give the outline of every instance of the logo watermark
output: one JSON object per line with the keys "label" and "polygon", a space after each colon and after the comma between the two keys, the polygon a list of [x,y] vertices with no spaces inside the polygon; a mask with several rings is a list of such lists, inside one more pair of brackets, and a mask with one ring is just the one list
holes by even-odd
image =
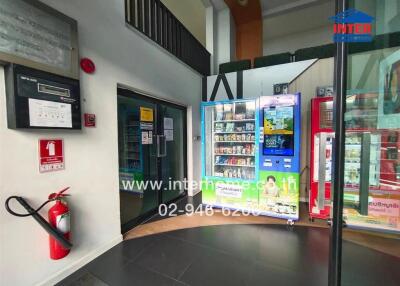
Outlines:
{"label": "logo watermark", "polygon": [[[160,180],[145,180],[123,179],[120,180],[120,187],[125,191],[138,192],[142,193],[147,190],[170,191],[184,190],[188,190],[189,188],[196,189],[200,188],[202,185],[206,185],[210,187],[218,189],[222,189],[225,185],[234,190],[239,190],[244,189],[249,187],[251,183],[247,181],[238,180],[226,182],[227,181],[209,180],[205,179],[200,181],[183,179],[184,180],[173,180],[170,178],[167,182]],[[258,181],[253,183],[258,191],[259,190],[263,189],[265,183],[262,181]]]}
{"label": "logo watermark", "polygon": [[333,38],[334,42],[371,42],[373,38],[372,35],[372,23],[375,18],[361,11],[354,9],[349,9],[330,18],[329,19],[335,23],[333,28],[334,34]]}

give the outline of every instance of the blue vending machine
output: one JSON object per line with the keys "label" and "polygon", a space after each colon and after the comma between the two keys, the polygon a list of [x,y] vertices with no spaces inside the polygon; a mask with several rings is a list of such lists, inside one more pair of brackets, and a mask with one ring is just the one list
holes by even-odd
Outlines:
{"label": "blue vending machine", "polygon": [[301,135],[301,100],[300,93],[291,95],[284,95],[264,96],[259,99],[259,163],[258,173],[259,183],[259,210],[262,214],[275,217],[282,218],[292,221],[298,220],[299,216],[300,166],[300,155],[301,151],[300,147]]}

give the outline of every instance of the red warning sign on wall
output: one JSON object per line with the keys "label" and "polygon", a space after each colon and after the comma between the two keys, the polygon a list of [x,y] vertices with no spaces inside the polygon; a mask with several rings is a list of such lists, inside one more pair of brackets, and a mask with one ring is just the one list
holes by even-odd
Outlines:
{"label": "red warning sign on wall", "polygon": [[39,139],[39,170],[41,173],[46,172],[56,171],[65,169],[64,156],[64,148],[62,139]]}

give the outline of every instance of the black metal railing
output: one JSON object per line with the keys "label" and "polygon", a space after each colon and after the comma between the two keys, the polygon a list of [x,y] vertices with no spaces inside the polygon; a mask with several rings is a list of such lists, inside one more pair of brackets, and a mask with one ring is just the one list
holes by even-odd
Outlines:
{"label": "black metal railing", "polygon": [[205,76],[210,75],[210,54],[203,46],[185,27],[159,0],[125,0],[125,8],[126,22],[132,27],[136,29],[168,51],[185,63],[200,73]]}

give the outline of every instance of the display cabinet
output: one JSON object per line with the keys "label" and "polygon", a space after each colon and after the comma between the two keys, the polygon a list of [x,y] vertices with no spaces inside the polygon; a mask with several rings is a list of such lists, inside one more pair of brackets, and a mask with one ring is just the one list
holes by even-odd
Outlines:
{"label": "display cabinet", "polygon": [[142,148],[140,135],[140,131],[139,110],[130,110],[120,107],[123,109],[119,111],[123,114],[124,121],[123,119],[119,124],[119,136],[124,139],[119,141],[119,149],[120,171],[127,172],[141,172],[143,167],[142,160]]}

